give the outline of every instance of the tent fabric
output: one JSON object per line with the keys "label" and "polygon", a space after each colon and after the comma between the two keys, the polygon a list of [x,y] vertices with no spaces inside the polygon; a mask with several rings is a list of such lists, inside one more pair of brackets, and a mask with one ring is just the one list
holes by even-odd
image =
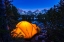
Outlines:
{"label": "tent fabric", "polygon": [[[22,34],[24,38],[31,38],[36,34],[37,34],[40,29],[41,28],[37,28],[39,27],[35,25],[37,24],[33,24],[26,21],[22,21],[20,22],[16,25],[16,29],[15,29],[11,32],[15,32],[11,35],[13,35],[13,37],[23,37],[21,36]],[[38,29],[38,30],[37,31],[37,29]],[[17,34],[14,34],[15,33]]]}

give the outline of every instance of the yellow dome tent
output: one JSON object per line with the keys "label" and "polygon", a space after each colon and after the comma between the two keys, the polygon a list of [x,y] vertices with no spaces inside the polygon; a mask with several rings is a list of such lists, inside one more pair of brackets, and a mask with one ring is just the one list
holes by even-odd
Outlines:
{"label": "yellow dome tent", "polygon": [[[11,33],[12,36],[15,37],[22,37],[27,38],[31,38],[40,31],[40,29],[37,25],[36,27],[36,24],[33,24],[26,21],[22,21],[20,22],[16,25],[16,29],[14,29]],[[12,33],[13,33],[13,34],[12,35]]]}

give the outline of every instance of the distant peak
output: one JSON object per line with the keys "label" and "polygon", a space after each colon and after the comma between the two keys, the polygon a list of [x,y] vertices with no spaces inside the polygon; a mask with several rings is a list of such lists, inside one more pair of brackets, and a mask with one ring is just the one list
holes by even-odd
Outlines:
{"label": "distant peak", "polygon": [[34,11],[36,12],[41,12],[38,10],[38,9]]}
{"label": "distant peak", "polygon": [[18,10],[23,12],[23,10],[19,8],[18,9]]}

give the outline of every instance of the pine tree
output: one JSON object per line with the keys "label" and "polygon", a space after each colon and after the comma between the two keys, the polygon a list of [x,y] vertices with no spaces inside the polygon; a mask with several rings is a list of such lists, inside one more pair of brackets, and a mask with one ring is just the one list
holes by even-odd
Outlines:
{"label": "pine tree", "polygon": [[10,38],[8,31],[7,24],[6,13],[5,14],[6,9],[5,11],[6,8],[4,4],[5,1],[8,1],[6,0],[0,0],[0,21],[1,19],[0,24],[0,38],[3,40],[0,42],[8,42],[9,40],[9,36]]}

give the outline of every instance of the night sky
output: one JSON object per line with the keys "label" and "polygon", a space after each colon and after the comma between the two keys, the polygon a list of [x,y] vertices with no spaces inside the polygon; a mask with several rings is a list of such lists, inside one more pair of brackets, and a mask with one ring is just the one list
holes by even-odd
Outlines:
{"label": "night sky", "polygon": [[26,11],[30,10],[33,11],[37,9],[41,10],[44,9],[48,9],[52,7],[53,7],[53,6],[58,4],[60,0],[13,0],[12,4],[18,8],[19,8]]}

